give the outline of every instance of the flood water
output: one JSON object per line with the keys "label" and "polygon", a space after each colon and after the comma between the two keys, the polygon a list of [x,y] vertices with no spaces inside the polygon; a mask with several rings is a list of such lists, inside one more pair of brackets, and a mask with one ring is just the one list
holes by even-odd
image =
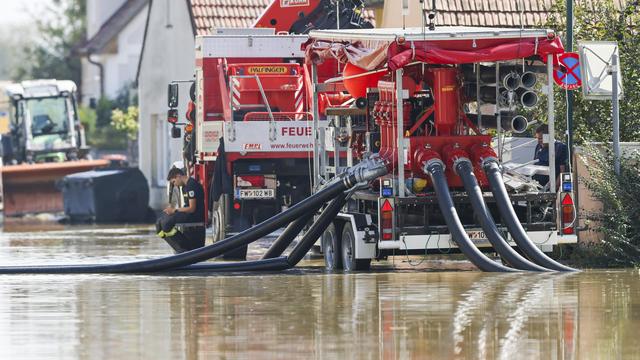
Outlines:
{"label": "flood water", "polygon": [[[640,359],[640,275],[637,270],[617,271],[587,271],[577,274],[486,274],[476,271],[435,271],[423,266],[414,269],[399,257],[370,273],[346,274],[325,274],[320,261],[305,261],[301,268],[281,273],[252,274],[70,275],[0,275],[0,359],[197,359],[260,359],[264,358],[375,359]],[[6,224],[0,236],[0,261],[3,265],[92,263],[109,263],[157,257],[171,253],[169,247],[154,237],[150,227],[70,226],[14,223]],[[259,246],[250,250],[254,257],[262,250]]]}

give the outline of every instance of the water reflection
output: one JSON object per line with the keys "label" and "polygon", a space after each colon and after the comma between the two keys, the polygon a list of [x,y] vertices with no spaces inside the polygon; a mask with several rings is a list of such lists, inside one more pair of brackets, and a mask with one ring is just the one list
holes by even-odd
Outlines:
{"label": "water reflection", "polygon": [[[640,325],[640,289],[637,271],[591,272],[570,275],[550,274],[485,274],[478,272],[389,271],[347,275],[326,273],[308,261],[303,268],[282,274],[185,276],[176,274],[151,276],[44,276],[0,276],[0,358],[147,358],[170,359],[213,358],[252,358],[479,359],[578,359],[639,358],[640,342],[634,330]],[[144,239],[143,229],[132,229],[126,245],[85,245],[98,254],[109,253],[116,246],[114,257],[140,256],[167,251],[150,238]],[[9,256],[21,255],[32,263],[35,249],[45,236],[31,242],[2,234],[0,256],[6,263]],[[41,245],[40,252],[59,253],[68,246],[72,254],[83,250],[63,232],[56,245]],[[51,262],[62,261],[63,257],[56,255]]]}

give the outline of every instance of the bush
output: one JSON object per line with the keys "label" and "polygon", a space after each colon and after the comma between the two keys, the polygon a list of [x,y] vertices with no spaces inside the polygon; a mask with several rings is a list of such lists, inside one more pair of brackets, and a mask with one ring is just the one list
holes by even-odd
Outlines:
{"label": "bush", "polygon": [[110,102],[105,99],[105,101],[100,100],[103,104],[103,109],[108,108],[109,110],[109,122],[107,126],[101,126],[99,120],[99,107],[95,110],[88,107],[80,107],[78,110],[78,114],[80,121],[84,127],[87,140],[87,144],[96,149],[115,150],[123,150],[127,148],[127,137],[121,132],[110,126],[111,108],[104,105]]}
{"label": "bush", "polygon": [[611,150],[588,146],[586,154],[589,159],[589,178],[584,179],[586,187],[591,191],[595,199],[599,200],[603,206],[603,211],[599,213],[585,214],[588,221],[594,224],[595,230],[603,234],[603,238],[600,242],[579,248],[574,255],[574,260],[584,265],[589,266],[623,267],[640,265],[640,201],[640,170],[638,166],[640,162],[640,152],[636,151],[621,157],[620,175],[616,175],[614,169],[614,158]]}
{"label": "bush", "polygon": [[126,134],[127,138],[132,141],[137,139],[138,131],[138,108],[134,106],[129,106],[126,113],[119,109],[113,109],[111,117],[111,126],[116,130],[122,133]]}

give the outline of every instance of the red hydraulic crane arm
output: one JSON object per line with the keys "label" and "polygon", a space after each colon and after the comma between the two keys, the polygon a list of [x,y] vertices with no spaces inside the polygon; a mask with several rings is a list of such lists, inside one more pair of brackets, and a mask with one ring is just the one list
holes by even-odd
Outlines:
{"label": "red hydraulic crane arm", "polygon": [[256,28],[275,28],[275,32],[289,32],[293,25],[301,19],[306,17],[321,5],[322,0],[273,0],[272,2],[252,26]]}

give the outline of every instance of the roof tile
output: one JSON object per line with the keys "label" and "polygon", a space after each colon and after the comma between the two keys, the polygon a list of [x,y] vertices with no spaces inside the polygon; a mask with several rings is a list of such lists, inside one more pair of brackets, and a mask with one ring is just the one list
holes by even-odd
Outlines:
{"label": "roof tile", "polygon": [[[448,1],[442,0],[436,0],[437,8],[438,12],[436,24],[447,26],[455,25],[466,26],[522,27],[542,26],[548,15],[547,10],[551,3],[551,0],[452,0]],[[581,1],[594,1],[592,0],[578,0]]]}

